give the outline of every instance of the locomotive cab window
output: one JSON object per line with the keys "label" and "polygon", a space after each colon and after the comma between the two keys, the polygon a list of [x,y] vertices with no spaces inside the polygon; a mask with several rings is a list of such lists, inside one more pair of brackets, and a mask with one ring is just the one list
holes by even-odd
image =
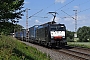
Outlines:
{"label": "locomotive cab window", "polygon": [[55,25],[57,26],[51,26],[51,31],[60,31],[58,30],[62,31],[65,31],[65,26],[61,26]]}

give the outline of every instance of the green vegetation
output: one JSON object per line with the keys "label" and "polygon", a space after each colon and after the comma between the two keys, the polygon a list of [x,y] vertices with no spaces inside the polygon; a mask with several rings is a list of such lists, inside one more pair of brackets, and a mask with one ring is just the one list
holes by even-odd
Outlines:
{"label": "green vegetation", "polygon": [[20,19],[21,17],[22,15],[23,17],[22,11],[23,13],[22,7],[23,9],[24,0],[0,0],[0,21],[4,21],[4,22],[9,20],[13,20],[14,21],[13,19]]}
{"label": "green vegetation", "polygon": [[[0,0],[0,34],[8,35],[9,34],[13,32],[14,32],[14,29],[17,28],[19,29],[15,30],[15,31],[20,30],[21,30],[21,29],[23,27],[19,25],[15,25],[14,23],[18,23],[18,21],[22,18],[23,14],[24,11],[25,13],[25,8],[24,10],[22,9],[24,4],[24,0]],[[20,27],[21,27],[20,29],[19,26]]]}
{"label": "green vegetation", "polygon": [[[77,37],[78,37],[77,41],[80,42],[90,42],[90,27],[84,26],[82,27],[80,27],[77,31]],[[66,33],[67,37],[67,41],[69,42],[73,42],[74,40],[74,32],[69,31],[65,31],[68,33]]]}
{"label": "green vegetation", "polygon": [[50,57],[46,55],[46,54],[39,51],[37,49],[33,47],[28,46],[25,44],[20,42],[20,41],[13,38],[9,36],[0,36],[0,60],[50,60]]}
{"label": "green vegetation", "polygon": [[21,25],[13,24],[9,22],[0,22],[0,34],[9,35],[7,34],[13,33],[17,31],[19,31],[23,29],[23,27]]}
{"label": "green vegetation", "polygon": [[72,42],[74,37],[74,32],[68,31],[67,29],[66,34],[67,40],[68,42]]}
{"label": "green vegetation", "polygon": [[84,26],[82,27],[80,27],[77,32],[78,33],[79,41],[80,42],[90,42],[90,27]]}
{"label": "green vegetation", "polygon": [[90,42],[68,42],[68,45],[73,46],[77,46],[86,48],[90,48]]}

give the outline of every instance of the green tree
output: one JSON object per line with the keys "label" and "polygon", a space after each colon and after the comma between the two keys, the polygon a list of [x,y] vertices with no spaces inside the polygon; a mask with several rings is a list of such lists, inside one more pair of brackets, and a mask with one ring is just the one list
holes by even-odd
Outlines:
{"label": "green tree", "polygon": [[88,42],[90,39],[90,27],[84,26],[82,27],[80,27],[77,32],[78,36],[80,42]]}
{"label": "green tree", "polygon": [[0,22],[0,33],[3,34],[7,35],[8,34],[13,31],[13,27],[14,25],[12,23],[8,22]]}
{"label": "green tree", "polygon": [[23,14],[22,12],[26,11],[24,10],[22,10],[24,2],[24,0],[0,0],[0,33],[7,34],[8,34],[14,31],[15,24],[12,24],[16,22],[15,20],[18,20],[22,18]]}
{"label": "green tree", "polygon": [[19,19],[22,18],[20,17],[24,15],[21,13],[25,10],[20,10],[23,8],[24,0],[0,0],[0,21],[6,21],[14,19]]}
{"label": "green tree", "polygon": [[73,41],[73,38],[74,32],[68,31],[67,29],[66,33],[67,39],[68,42]]}
{"label": "green tree", "polygon": [[16,24],[15,24],[8,22],[0,22],[0,33],[6,35],[11,34],[9,33],[13,33],[19,31],[23,29],[23,26]]}
{"label": "green tree", "polygon": [[18,24],[15,24],[14,26],[15,32],[21,31],[24,27]]}

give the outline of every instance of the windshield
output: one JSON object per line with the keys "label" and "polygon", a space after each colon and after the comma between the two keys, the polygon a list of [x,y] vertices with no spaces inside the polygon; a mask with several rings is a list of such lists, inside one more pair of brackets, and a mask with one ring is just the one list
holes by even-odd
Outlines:
{"label": "windshield", "polygon": [[65,26],[55,25],[57,26],[51,26],[51,31],[65,31],[66,27],[65,29]]}

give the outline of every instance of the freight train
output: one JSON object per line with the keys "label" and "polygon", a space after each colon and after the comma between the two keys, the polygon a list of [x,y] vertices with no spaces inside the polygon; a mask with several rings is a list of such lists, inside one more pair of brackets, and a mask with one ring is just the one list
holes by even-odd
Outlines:
{"label": "freight train", "polygon": [[[56,46],[54,47],[58,46],[58,47],[67,45],[66,34],[66,26],[63,24],[58,24],[50,22],[47,23],[39,25],[35,25],[32,27],[30,27],[28,33],[29,33],[29,37],[28,42],[37,43],[41,45],[43,45],[51,47]],[[15,33],[15,37],[21,40],[26,41],[26,29],[23,30]]]}

